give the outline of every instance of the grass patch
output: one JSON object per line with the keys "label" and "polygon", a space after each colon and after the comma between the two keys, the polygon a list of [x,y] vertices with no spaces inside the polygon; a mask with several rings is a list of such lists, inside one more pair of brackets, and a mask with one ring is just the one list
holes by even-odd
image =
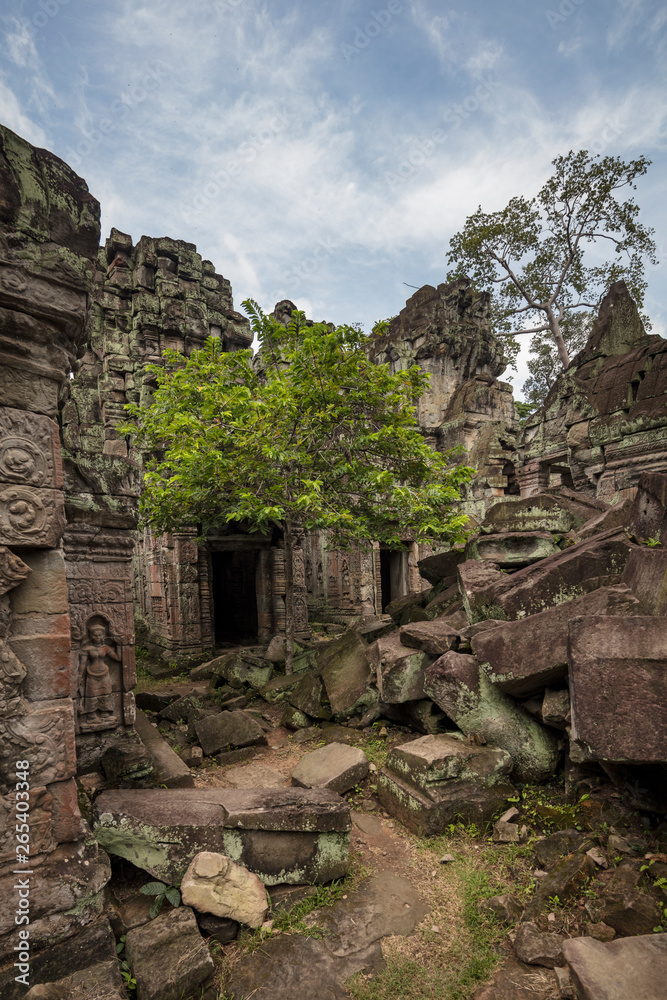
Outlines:
{"label": "grass patch", "polygon": [[[507,931],[482,904],[491,896],[505,892],[527,897],[531,878],[530,852],[524,847],[513,845],[497,847],[472,824],[451,824],[446,835],[425,840],[413,839],[421,883],[416,886],[430,906],[430,913],[411,938],[388,938],[382,943],[387,967],[373,979],[360,973],[347,982],[347,989],[354,1000],[466,1000],[487,980],[500,962],[499,946]],[[438,859],[447,852],[457,857],[454,863],[441,864]]]}

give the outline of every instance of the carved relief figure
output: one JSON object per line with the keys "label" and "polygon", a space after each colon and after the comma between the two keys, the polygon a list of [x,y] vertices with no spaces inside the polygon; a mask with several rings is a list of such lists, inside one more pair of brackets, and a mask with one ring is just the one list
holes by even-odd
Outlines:
{"label": "carved relief figure", "polygon": [[79,721],[81,728],[86,730],[110,727],[120,723],[115,710],[110,662],[120,663],[121,655],[117,652],[115,644],[108,637],[108,624],[102,616],[93,616],[87,623],[87,632],[88,640],[82,645],[79,655]]}

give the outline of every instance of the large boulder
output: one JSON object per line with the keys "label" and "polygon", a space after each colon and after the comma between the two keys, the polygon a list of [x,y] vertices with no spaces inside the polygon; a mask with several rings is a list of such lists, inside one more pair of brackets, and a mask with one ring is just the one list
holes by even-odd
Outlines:
{"label": "large boulder", "polygon": [[410,648],[403,644],[399,633],[393,633],[376,641],[367,651],[371,665],[375,668],[380,701],[392,704],[420,699],[423,695],[424,671],[433,661],[433,657],[421,650]]}
{"label": "large boulder", "polygon": [[513,775],[520,781],[542,781],[548,779],[554,772],[559,757],[555,737],[532,718],[508,696],[491,683],[474,656],[449,652],[442,656],[426,671],[424,685],[425,693],[434,700],[465,734],[482,738],[488,744],[506,750],[513,760]]}
{"label": "large boulder", "polygon": [[461,638],[460,633],[440,618],[429,622],[415,622],[402,626],[399,630],[400,643],[409,648],[418,649],[432,656],[439,656],[451,649],[456,649]]}
{"label": "large boulder", "polygon": [[607,505],[588,496],[567,491],[559,494],[543,492],[518,500],[498,502],[488,509],[485,517],[480,526],[483,532],[523,532],[546,531],[558,533],[566,533],[581,526],[592,517],[606,510]]}
{"label": "large boulder", "polygon": [[638,764],[667,761],[667,717],[664,707],[667,702],[667,632],[663,619],[647,616],[612,618],[605,616],[589,616],[575,619],[569,625],[569,668],[573,739],[587,759]]}
{"label": "large boulder", "polygon": [[267,891],[258,876],[238,865],[225,855],[203,851],[194,857],[180,883],[183,902],[201,912],[232,920],[253,928],[258,928],[264,922],[268,909]]}
{"label": "large boulder", "polygon": [[506,751],[491,747],[468,745],[460,734],[427,736],[390,750],[384,769],[378,774],[378,796],[384,808],[416,834],[425,835],[442,833],[449,824],[458,819],[481,824],[487,822],[515,791],[507,780],[513,762]]}
{"label": "large boulder", "polygon": [[567,658],[568,624],[571,618],[581,615],[599,614],[612,615],[630,615],[643,613],[641,605],[628,588],[621,586],[602,588],[563,604],[559,604],[544,611],[519,620],[507,622],[473,636],[471,640],[472,649],[479,662],[489,664],[486,669],[489,679],[502,690],[517,696],[532,694],[549,685],[564,679],[567,675]]}
{"label": "large boulder", "polygon": [[266,744],[267,740],[264,731],[256,720],[242,710],[222,712],[216,715],[206,717],[195,723],[195,730],[200,744],[206,756],[210,756],[226,748],[239,748],[261,744]]}
{"label": "large boulder", "polygon": [[481,534],[470,540],[466,546],[466,556],[470,559],[489,561],[502,568],[514,568],[524,566],[546,558],[559,552],[558,535],[554,536],[551,532],[535,530],[528,532],[506,532],[495,534]]}
{"label": "large boulder", "polygon": [[578,543],[558,553],[509,575],[496,572],[495,580],[492,572],[488,572],[485,581],[479,571],[474,581],[468,563],[463,563],[458,569],[464,603],[470,622],[489,618],[513,620],[541,612],[550,607],[570,601],[600,587],[618,584],[621,580],[632,546],[623,533],[613,528],[609,533],[604,533]]}
{"label": "large boulder", "polygon": [[295,788],[249,789],[219,789],[145,789],[102,792],[95,800],[93,818],[95,836],[110,854],[127,859],[134,865],[167,882],[178,882],[196,854],[203,850],[227,855],[259,876],[265,884],[326,882],[346,874],[349,861],[350,806],[336,794],[328,790]]}
{"label": "large boulder", "polygon": [[377,692],[374,686],[375,677],[367,656],[367,643],[362,635],[354,631],[350,631],[326,646],[318,656],[318,666],[332,713],[338,718],[347,718],[356,712],[362,712],[377,700]]}
{"label": "large boulder", "polygon": [[421,576],[434,586],[445,580],[456,580],[456,567],[466,559],[463,550],[454,550],[429,556],[418,561],[418,568]]}
{"label": "large boulder", "polygon": [[589,937],[574,938],[564,942],[563,953],[577,990],[579,1000],[627,1000],[632,997],[648,1000],[663,1000],[667,978],[667,934],[663,933],[620,939],[606,944]]}
{"label": "large boulder", "polygon": [[646,614],[667,617],[667,545],[663,547],[634,547],[630,554],[623,577],[623,584],[627,585],[640,602]]}

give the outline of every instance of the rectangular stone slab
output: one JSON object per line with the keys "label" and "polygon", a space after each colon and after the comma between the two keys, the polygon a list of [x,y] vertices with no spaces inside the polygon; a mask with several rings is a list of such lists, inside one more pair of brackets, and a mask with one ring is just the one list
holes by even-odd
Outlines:
{"label": "rectangular stone slab", "polygon": [[603,943],[589,937],[575,938],[564,942],[563,953],[571,973],[581,1000],[629,1000],[633,998],[644,1000],[664,1000],[667,977],[667,934],[663,933],[635,937],[621,938],[610,943]]}
{"label": "rectangular stone slab", "polygon": [[393,816],[397,818],[410,830],[420,836],[436,835],[444,832],[448,825],[458,819],[469,821],[481,825],[489,820],[516,791],[507,782],[490,788],[474,781],[452,780],[435,787],[428,793],[403,779],[393,772],[384,769],[378,773],[378,798],[383,807]]}
{"label": "rectangular stone slab", "polygon": [[667,762],[667,631],[663,618],[645,616],[617,618],[605,616],[580,617],[570,622],[568,655],[572,720],[572,737],[593,760],[633,763]]}
{"label": "rectangular stone slab", "polygon": [[667,617],[667,547],[639,547],[633,549],[628,560],[623,577],[623,583],[627,585],[641,602],[646,613]]}
{"label": "rectangular stone slab", "polygon": [[600,589],[526,618],[500,624],[494,628],[474,635],[471,640],[472,650],[480,663],[488,663],[487,675],[491,681],[504,691],[519,696],[531,694],[567,676],[567,648],[568,622],[574,617],[594,614],[623,615],[642,614],[643,608],[627,588],[618,587]]}
{"label": "rectangular stone slab", "polygon": [[96,798],[93,817],[95,836],[108,852],[123,857],[159,878],[174,882],[181,878],[193,857],[202,850],[224,853],[259,876],[266,884],[326,882],[346,874],[349,861],[350,816],[349,805],[335,793],[323,789],[274,788],[270,789],[163,789],[106,791]]}

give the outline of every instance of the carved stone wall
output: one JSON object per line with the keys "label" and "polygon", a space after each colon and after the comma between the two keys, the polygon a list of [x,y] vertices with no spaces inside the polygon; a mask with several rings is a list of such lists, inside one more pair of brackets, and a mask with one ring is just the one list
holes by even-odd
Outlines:
{"label": "carved stone wall", "polygon": [[667,469],[667,340],[646,333],[635,305],[623,281],[613,284],[603,302],[586,346],[557,379],[543,405],[527,420],[522,445],[523,463],[517,471],[522,495],[527,496],[561,483],[606,501],[633,494],[642,471],[663,472]]}
{"label": "carved stone wall", "polygon": [[[70,622],[62,538],[65,526],[62,462],[57,418],[59,396],[85,340],[84,328],[93,284],[93,265],[99,238],[99,206],[82,181],[58,157],[30,145],[0,125],[0,894],[5,915],[0,923],[0,962],[11,961],[19,930],[12,918],[18,904],[15,869],[28,865],[33,904],[29,934],[33,950],[51,940],[71,934],[101,910],[100,878],[92,885],[89,876],[102,870],[95,863],[88,874],[77,848],[71,851],[69,878],[90,898],[78,910],[59,905],[59,884],[51,859],[58,857],[59,844],[80,840],[83,834],[76,793],[75,687],[70,658]],[[19,810],[28,802],[29,846],[22,847],[15,828]]]}

